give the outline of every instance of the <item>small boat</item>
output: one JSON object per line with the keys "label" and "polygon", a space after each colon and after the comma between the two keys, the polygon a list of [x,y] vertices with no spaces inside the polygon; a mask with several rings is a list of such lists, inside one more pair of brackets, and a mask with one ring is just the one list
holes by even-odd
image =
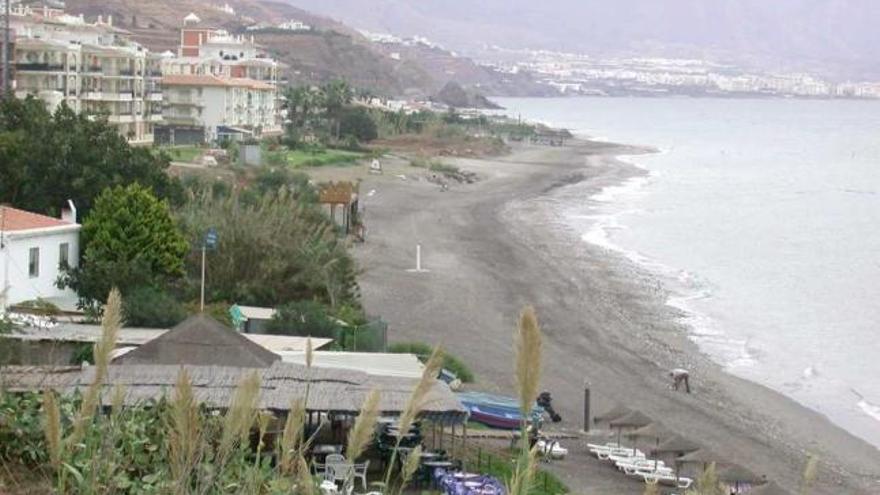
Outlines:
{"label": "small boat", "polygon": [[[476,392],[464,392],[456,395],[470,414],[470,419],[494,428],[507,429],[519,429],[523,418],[520,412],[518,400],[512,398]],[[531,413],[527,419],[528,422],[540,421],[544,411],[540,406],[534,406]]]}

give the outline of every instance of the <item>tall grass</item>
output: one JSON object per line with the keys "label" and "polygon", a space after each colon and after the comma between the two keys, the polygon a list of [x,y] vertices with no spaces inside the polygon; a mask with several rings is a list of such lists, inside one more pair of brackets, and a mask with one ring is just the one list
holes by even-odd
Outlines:
{"label": "tall grass", "polygon": [[401,442],[406,432],[410,430],[414,421],[423,409],[430,390],[435,382],[443,363],[443,349],[437,346],[425,364],[420,380],[412,392],[400,417],[398,424],[400,434],[395,444],[385,476],[384,483],[387,489],[391,480],[391,475],[398,457],[398,453]]}
{"label": "tall grass", "polygon": [[520,451],[516,461],[516,466],[507,482],[507,486],[509,495],[527,495],[532,487],[537,467],[537,450],[530,448],[526,422],[535,401],[540,384],[542,361],[542,339],[541,332],[534,309],[530,306],[526,306],[521,313],[515,339],[515,348],[516,352],[514,372],[516,376],[520,406],[520,411],[523,418],[520,430],[521,442]]}

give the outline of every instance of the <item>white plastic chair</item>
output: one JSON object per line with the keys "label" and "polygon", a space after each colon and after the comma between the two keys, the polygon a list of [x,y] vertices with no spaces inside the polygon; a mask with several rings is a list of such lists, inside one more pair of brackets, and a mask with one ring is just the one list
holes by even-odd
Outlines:
{"label": "white plastic chair", "polygon": [[353,465],[354,474],[354,478],[361,480],[364,491],[368,490],[367,489],[367,476],[369,465],[369,461],[358,464]]}

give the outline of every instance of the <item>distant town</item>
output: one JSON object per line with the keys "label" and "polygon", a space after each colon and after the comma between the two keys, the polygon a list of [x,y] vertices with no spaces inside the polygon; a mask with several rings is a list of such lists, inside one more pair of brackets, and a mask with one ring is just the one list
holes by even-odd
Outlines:
{"label": "distant town", "polygon": [[[771,73],[749,71],[732,65],[705,60],[680,58],[644,57],[599,58],[583,54],[542,50],[519,50],[491,47],[485,55],[476,59],[479,64],[491,70],[510,74],[529,73],[540,83],[553,87],[564,95],[621,96],[652,96],[675,95],[732,97],[746,96],[880,99],[880,82],[866,81],[832,82],[814,74],[781,72]],[[361,30],[362,34],[371,42],[388,46],[398,45],[406,47],[419,45],[435,49],[446,50],[443,46],[423,36],[401,37],[386,33],[377,33]],[[450,49],[452,56],[460,56]]]}
{"label": "distant town", "polygon": [[483,62],[497,70],[513,73],[530,71],[539,81],[555,87],[563,94],[611,96],[628,95],[757,96],[825,98],[880,98],[880,82],[848,82],[835,83],[814,75],[802,73],[759,73],[720,63],[694,59],[633,57],[629,58],[597,58],[581,54],[535,50],[508,50],[494,48],[506,62]]}

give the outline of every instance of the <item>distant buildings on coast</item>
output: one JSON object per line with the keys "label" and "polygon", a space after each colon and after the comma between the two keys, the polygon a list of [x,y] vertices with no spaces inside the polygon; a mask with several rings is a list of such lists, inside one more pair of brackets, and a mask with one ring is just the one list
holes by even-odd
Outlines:
{"label": "distant buildings on coast", "polygon": [[194,13],[184,17],[177,52],[154,53],[130,39],[128,32],[113,25],[112,15],[89,22],[82,16],[71,16],[61,8],[13,5],[10,18],[10,86],[15,97],[24,98],[30,95],[43,100],[51,112],[63,103],[76,112],[99,118],[103,115],[131,144],[151,144],[156,141],[188,144],[214,141],[218,139],[281,134],[281,121],[278,82],[279,63],[267,55],[253,40],[205,25]]}
{"label": "distant buildings on coast", "polygon": [[853,82],[833,83],[814,75],[801,73],[754,73],[728,65],[693,59],[655,58],[620,58],[600,59],[580,54],[534,50],[506,50],[495,47],[495,51],[504,62],[483,63],[497,70],[514,74],[524,70],[532,73],[539,81],[557,88],[562,94],[616,96],[629,95],[758,96],[823,98],[880,98],[880,82]]}

